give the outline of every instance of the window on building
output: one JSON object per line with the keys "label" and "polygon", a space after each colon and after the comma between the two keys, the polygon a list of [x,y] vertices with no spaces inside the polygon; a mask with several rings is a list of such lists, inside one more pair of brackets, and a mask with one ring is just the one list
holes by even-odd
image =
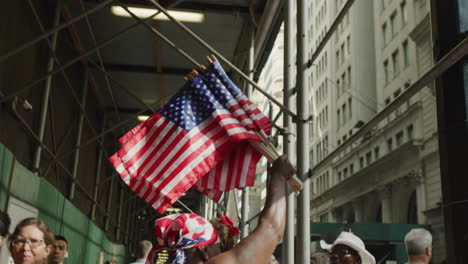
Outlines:
{"label": "window on building", "polygon": [[341,124],[341,113],[339,108],[337,111],[337,127],[340,128]]}
{"label": "window on building", "polygon": [[336,67],[338,70],[340,63],[340,52],[338,49],[336,52]]}
{"label": "window on building", "polygon": [[343,92],[348,87],[346,81],[346,72],[342,72],[344,73],[341,75],[341,82],[343,89],[342,88]]}
{"label": "window on building", "polygon": [[343,173],[343,177],[346,178],[348,177],[348,168],[344,168]]}
{"label": "window on building", "polygon": [[390,104],[391,100],[389,97],[385,99],[385,105],[386,105]]}
{"label": "window on building", "polygon": [[374,156],[376,160],[380,157],[379,148],[378,146],[374,148]]}
{"label": "window on building", "polygon": [[404,59],[404,65],[405,67],[409,66],[409,62],[408,45],[408,40],[405,40],[402,44],[403,55]]}
{"label": "window on building", "polygon": [[387,25],[385,22],[382,26],[382,36],[383,46],[385,46],[386,45],[388,40]]}
{"label": "window on building", "polygon": [[388,60],[385,60],[383,64],[384,74],[384,79],[385,85],[387,85],[389,81],[389,73],[388,64]]}
{"label": "window on building", "polygon": [[342,120],[342,124],[345,124],[346,123],[347,111],[346,103],[345,102],[342,106],[342,115],[343,119]]}
{"label": "window on building", "polygon": [[399,52],[397,48],[392,54],[393,73],[393,77],[395,78],[399,73]]}
{"label": "window on building", "polygon": [[354,174],[354,164],[352,164],[354,163],[350,164],[349,168],[350,170],[350,176]]}
{"label": "window on building", "polygon": [[396,136],[396,142],[397,146],[399,146],[403,144],[403,138],[404,134],[403,131],[401,131],[397,133]]}
{"label": "window on building", "polygon": [[366,164],[369,165],[372,161],[372,151],[371,153],[370,151],[366,153]]}
{"label": "window on building", "polygon": [[413,129],[414,131],[413,126],[412,124],[408,126],[407,127],[407,135],[409,140],[413,139]]}
{"label": "window on building", "polygon": [[397,89],[394,93],[394,98],[396,99],[401,93],[401,89]]}
{"label": "window on building", "polygon": [[338,138],[337,143],[338,146],[341,145],[341,140],[339,139]]}
{"label": "window on building", "polygon": [[348,35],[347,38],[346,47],[348,57],[350,54],[350,35]]}
{"label": "window on building", "polygon": [[363,169],[364,167],[364,157],[360,157],[359,161],[360,163],[360,169]]}
{"label": "window on building", "polygon": [[402,26],[406,25],[408,21],[407,9],[406,5],[406,1],[404,0],[400,3],[400,7],[402,19]]}
{"label": "window on building", "polygon": [[389,152],[393,150],[393,142],[392,138],[388,138],[390,139],[387,139],[387,148]]}
{"label": "window on building", "polygon": [[341,51],[340,49],[341,53],[341,63],[345,62],[344,61],[345,55],[345,45],[343,42],[341,45]]}
{"label": "window on building", "polygon": [[347,70],[347,74],[348,82],[347,80],[348,88],[352,88],[351,77],[351,67],[349,66]]}
{"label": "window on building", "polygon": [[324,150],[324,154],[325,156],[328,155],[328,148],[329,150],[328,145],[328,136],[325,136],[324,141],[324,146],[323,144]]}
{"label": "window on building", "polygon": [[394,11],[390,17],[391,36],[394,37],[397,33],[396,16],[396,10],[395,13]]}
{"label": "window on building", "polygon": [[352,117],[352,98],[350,98],[352,97],[348,98],[349,115],[349,118],[351,121]]}
{"label": "window on building", "polygon": [[325,109],[325,125],[328,125],[328,106],[326,106]]}
{"label": "window on building", "polygon": [[386,1],[388,0],[381,0],[381,6],[382,10],[384,10],[386,6]]}
{"label": "window on building", "polygon": [[338,173],[338,181],[341,182],[342,180],[342,175],[340,170]]}

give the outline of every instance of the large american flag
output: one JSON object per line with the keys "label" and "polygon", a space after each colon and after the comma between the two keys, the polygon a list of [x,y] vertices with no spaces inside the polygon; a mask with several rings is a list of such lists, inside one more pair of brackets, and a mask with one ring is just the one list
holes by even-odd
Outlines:
{"label": "large american flag", "polygon": [[214,62],[203,74],[187,82],[184,86],[164,107],[119,139],[123,147],[109,159],[127,185],[159,212],[163,213],[184,193],[193,186],[213,199],[217,202],[223,192],[236,188],[241,188],[254,185],[256,164],[262,155],[249,145],[248,140],[261,140],[254,132],[263,129],[266,133],[270,133],[270,122],[246,96],[232,82],[218,63]]}

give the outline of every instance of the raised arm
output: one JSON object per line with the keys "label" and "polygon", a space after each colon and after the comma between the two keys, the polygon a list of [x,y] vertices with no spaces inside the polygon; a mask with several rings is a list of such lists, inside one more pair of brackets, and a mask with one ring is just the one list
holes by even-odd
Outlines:
{"label": "raised arm", "polygon": [[209,260],[207,263],[214,264],[220,263],[225,264],[250,263],[267,263],[273,253],[276,246],[281,239],[284,233],[286,218],[286,197],[285,190],[286,180],[295,174],[295,170],[285,154],[276,160],[270,170],[271,174],[271,180],[267,189],[267,197],[264,208],[259,217],[258,225],[252,233],[240,242],[237,246],[232,249]]}

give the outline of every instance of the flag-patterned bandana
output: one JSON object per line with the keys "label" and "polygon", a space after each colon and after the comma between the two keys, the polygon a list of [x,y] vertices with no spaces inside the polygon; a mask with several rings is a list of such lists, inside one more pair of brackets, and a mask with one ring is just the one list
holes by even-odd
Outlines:
{"label": "flag-patterned bandana", "polygon": [[157,244],[154,245],[147,259],[146,264],[150,264],[155,263],[155,259],[160,251],[167,250],[174,258],[171,264],[181,264],[186,263],[186,258],[184,249],[209,245],[218,241],[218,235],[211,223],[195,213],[187,213],[183,214],[174,214],[155,220],[154,233],[157,239]]}

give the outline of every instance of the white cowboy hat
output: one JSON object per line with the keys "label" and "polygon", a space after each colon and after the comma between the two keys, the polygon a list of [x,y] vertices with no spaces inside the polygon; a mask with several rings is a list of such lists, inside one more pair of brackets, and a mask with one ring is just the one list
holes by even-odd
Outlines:
{"label": "white cowboy hat", "polygon": [[361,239],[352,233],[343,231],[333,243],[334,244],[328,244],[323,240],[319,241],[322,248],[330,252],[334,245],[340,244],[348,246],[352,248],[357,251],[361,259],[361,264],[375,264],[375,258],[367,251],[363,242]]}

